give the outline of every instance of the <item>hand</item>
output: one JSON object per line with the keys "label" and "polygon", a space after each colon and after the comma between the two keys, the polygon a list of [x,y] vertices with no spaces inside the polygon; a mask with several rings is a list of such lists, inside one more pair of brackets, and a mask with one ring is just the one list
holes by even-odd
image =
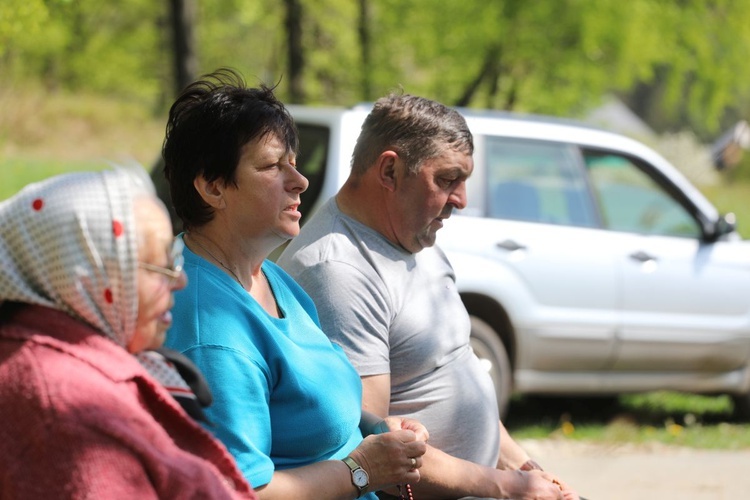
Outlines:
{"label": "hand", "polygon": [[525,476],[524,481],[526,485],[523,492],[518,497],[514,496],[511,498],[518,498],[524,500],[579,500],[579,495],[565,483],[553,474],[539,470],[534,470],[527,472],[517,472]]}
{"label": "hand", "polygon": [[395,431],[403,429],[408,430],[412,430],[416,435],[416,440],[427,441],[429,438],[429,434],[425,426],[420,422],[414,419],[394,416],[389,416],[384,419],[390,431]]}
{"label": "hand", "polygon": [[370,490],[372,491],[399,484],[417,483],[421,477],[418,469],[422,466],[422,457],[426,450],[426,444],[421,440],[417,440],[415,431],[402,429],[382,434],[376,434],[366,437],[360,445],[350,453],[351,457],[367,471],[370,479]]}
{"label": "hand", "polygon": [[[557,485],[563,494],[563,498],[566,500],[580,500],[579,496],[567,483],[563,482],[560,478],[553,474],[546,472],[542,472],[541,475],[554,484]],[[538,473],[542,471],[533,471],[530,473]]]}
{"label": "hand", "polygon": [[578,496],[567,496],[562,487],[568,487],[561,483],[552,475],[542,471],[535,470],[530,472],[516,471],[506,471],[503,473],[511,475],[512,480],[503,482],[504,486],[502,490],[502,498],[508,498],[516,500],[575,500]]}

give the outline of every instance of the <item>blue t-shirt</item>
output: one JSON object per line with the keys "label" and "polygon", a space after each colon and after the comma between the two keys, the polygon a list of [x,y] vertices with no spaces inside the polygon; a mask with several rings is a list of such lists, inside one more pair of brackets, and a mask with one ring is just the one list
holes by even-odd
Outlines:
{"label": "blue t-shirt", "polygon": [[173,324],[167,335],[166,345],[187,355],[205,375],[215,400],[206,412],[211,424],[207,426],[227,447],[252,485],[258,487],[270,482],[274,470],[294,468],[325,460],[345,458],[363,439],[359,427],[362,391],[360,378],[339,347],[331,343],[320,327],[316,310],[310,297],[282,270],[270,261],[263,262],[262,269],[269,281],[283,318],[272,317],[235,281],[220,269],[193,253],[186,246],[184,268],[188,276],[188,287],[175,293]]}

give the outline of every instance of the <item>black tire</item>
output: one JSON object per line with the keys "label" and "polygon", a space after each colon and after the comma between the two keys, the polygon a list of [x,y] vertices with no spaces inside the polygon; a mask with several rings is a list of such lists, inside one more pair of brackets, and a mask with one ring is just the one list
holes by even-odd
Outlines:
{"label": "black tire", "polygon": [[513,384],[512,375],[512,369],[506,348],[493,328],[489,326],[486,322],[475,316],[471,316],[471,345],[476,355],[486,368],[494,383],[499,413],[502,420],[506,415]]}

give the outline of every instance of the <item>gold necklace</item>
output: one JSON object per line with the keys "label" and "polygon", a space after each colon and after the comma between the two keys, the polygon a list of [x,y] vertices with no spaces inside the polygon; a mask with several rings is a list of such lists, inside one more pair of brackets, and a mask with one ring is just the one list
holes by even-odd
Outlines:
{"label": "gold necklace", "polygon": [[215,256],[190,233],[188,233],[190,240],[194,242],[203,250],[213,259],[218,263],[227,271],[231,274],[244,290],[246,288],[238,276],[233,270],[223,263],[223,261],[219,259]]}

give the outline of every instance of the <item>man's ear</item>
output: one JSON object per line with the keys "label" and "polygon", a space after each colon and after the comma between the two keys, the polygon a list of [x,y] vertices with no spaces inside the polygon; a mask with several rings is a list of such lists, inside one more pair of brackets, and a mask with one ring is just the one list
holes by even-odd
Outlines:
{"label": "man's ear", "polygon": [[399,157],[397,153],[391,150],[386,150],[378,158],[376,168],[380,184],[386,189],[390,191],[395,191],[397,186],[398,169]]}
{"label": "man's ear", "polygon": [[196,190],[203,200],[210,206],[215,209],[225,208],[226,204],[224,197],[225,185],[223,180],[219,179],[208,181],[202,175],[198,175],[194,180],[193,184]]}

